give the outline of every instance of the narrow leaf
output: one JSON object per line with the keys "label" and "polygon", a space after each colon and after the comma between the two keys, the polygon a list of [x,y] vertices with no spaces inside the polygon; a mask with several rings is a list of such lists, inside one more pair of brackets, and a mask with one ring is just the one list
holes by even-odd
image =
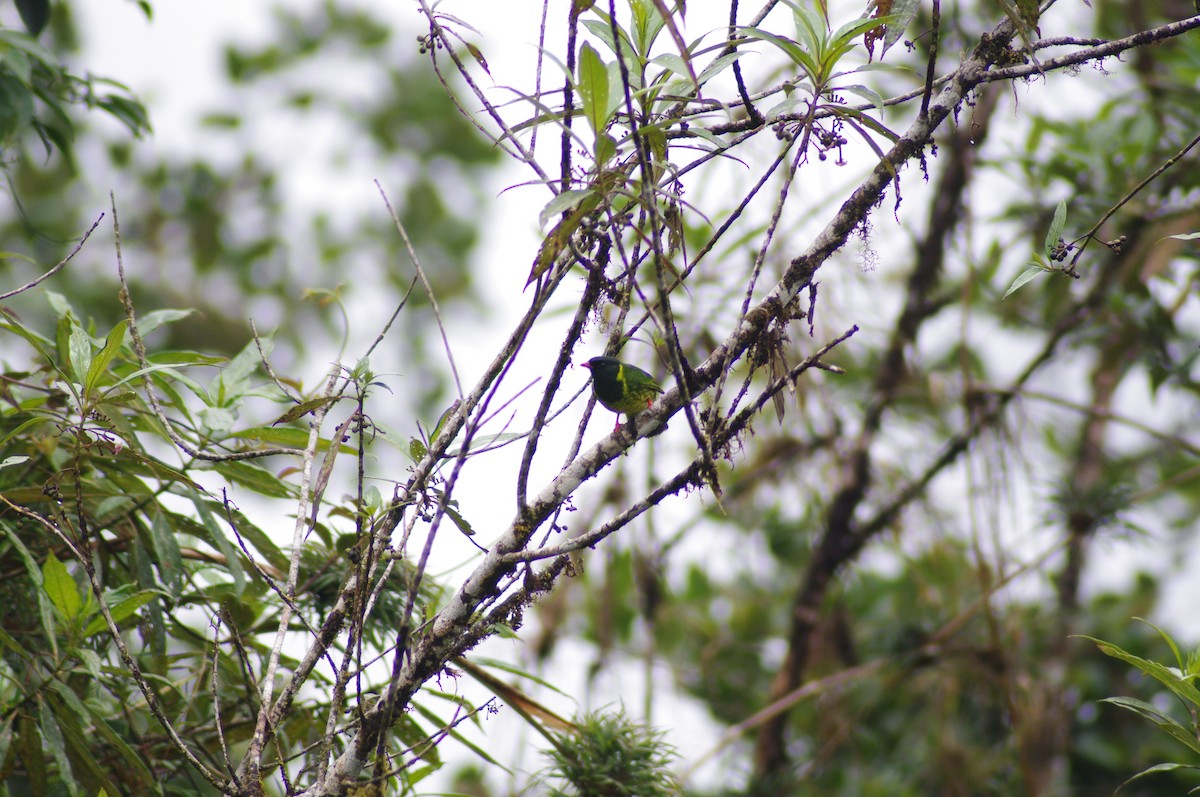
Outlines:
{"label": "narrow leaf", "polygon": [[1161,763],[1147,768],[1131,777],[1121,784],[1118,790],[1128,784],[1146,775],[1165,772],[1170,772],[1182,769],[1195,770],[1200,769],[1198,766],[1175,763]]}
{"label": "narrow leaf", "polygon": [[176,531],[171,525],[165,512],[159,511],[154,514],[150,527],[156,564],[160,577],[174,600],[180,596],[184,579],[186,575],[179,546]]}
{"label": "narrow leaf", "polygon": [[1200,744],[1191,730],[1186,728],[1172,718],[1163,714],[1149,704],[1136,698],[1122,697],[1105,698],[1101,702],[1119,706],[1135,713],[1152,722],[1169,735],[1187,746],[1195,752],[1200,753]]}
{"label": "narrow leaf", "polygon": [[1041,274],[1046,273],[1045,269],[1038,267],[1030,267],[1021,273],[1012,283],[1002,298],[1002,300],[1007,298],[1026,284]]}
{"label": "narrow leaf", "polygon": [[1044,251],[1047,256],[1051,255],[1057,247],[1060,239],[1065,228],[1066,220],[1066,201],[1061,201],[1056,208],[1052,222],[1047,232],[1044,247]]}
{"label": "narrow leaf", "polygon": [[85,396],[90,396],[106,372],[110,363],[124,344],[128,320],[124,318],[113,327],[107,336],[105,345],[93,359],[88,369],[85,384]]}
{"label": "narrow leaf", "polygon": [[[155,591],[145,590],[121,601],[110,609],[114,622],[118,624],[134,615],[138,609],[155,599],[158,595]],[[108,626],[104,617],[100,615],[93,618],[84,630],[84,638],[88,637],[106,630]]]}
{"label": "narrow leaf", "polygon": [[218,382],[218,403],[225,406],[234,399],[243,395],[248,391],[248,379],[259,367],[263,354],[269,355],[273,347],[273,338],[260,338],[262,345],[262,355],[259,351],[258,344],[252,340],[236,355],[228,363],[222,370]]}
{"label": "narrow leaf", "polygon": [[1080,637],[1094,642],[1105,655],[1124,661],[1157,680],[1192,707],[1200,707],[1200,692],[1190,681],[1183,678],[1176,672],[1159,663],[1138,657],[1113,644],[1091,637],[1080,635]]}
{"label": "narrow leaf", "polygon": [[[197,491],[192,490],[191,495],[193,504],[197,510],[204,528],[208,536],[208,542],[218,549],[225,558],[226,568],[233,582],[234,595],[240,597],[244,591],[246,583],[245,575],[241,561],[241,554],[226,536],[210,510],[208,503]],[[237,463],[221,463],[225,464],[239,464]]]}
{"label": "narrow leaf", "polygon": [[896,19],[889,23],[883,40],[883,45],[880,55],[881,60],[889,49],[901,39],[905,31],[916,15],[920,6],[920,0],[895,0],[891,9],[891,15]]}
{"label": "narrow leaf", "polygon": [[594,192],[594,188],[587,189],[573,189],[561,192],[551,199],[539,213],[539,226],[545,226],[550,220],[563,213],[574,209],[587,197]]}
{"label": "narrow leaf", "polygon": [[579,74],[577,85],[584,114],[588,120],[594,134],[598,137],[607,127],[606,111],[609,101],[609,78],[607,68],[595,49],[585,43],[581,49],[579,61]]}
{"label": "narrow leaf", "polygon": [[[4,533],[21,558],[27,573],[33,584],[41,586],[44,580],[42,572],[35,558],[21,539],[20,535],[6,523],[0,521],[0,532]],[[37,589],[33,591],[37,598],[39,614],[44,636],[49,640],[53,655],[57,658],[59,654],[57,644],[56,626],[54,620],[54,610],[44,589]]]}
{"label": "narrow leaf", "polygon": [[90,369],[92,358],[92,349],[90,337],[74,318],[70,318],[69,351],[71,368],[77,382],[84,384]]}
{"label": "narrow leaf", "polygon": [[1159,239],[1156,244],[1169,239],[1175,239],[1185,241],[1200,239],[1200,232],[1196,232],[1192,233],[1184,233],[1167,236]]}

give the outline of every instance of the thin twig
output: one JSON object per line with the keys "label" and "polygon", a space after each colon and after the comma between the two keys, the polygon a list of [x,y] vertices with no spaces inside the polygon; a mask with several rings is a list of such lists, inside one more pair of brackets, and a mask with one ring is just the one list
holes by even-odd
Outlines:
{"label": "thin twig", "polygon": [[1178,162],[1193,148],[1200,142],[1200,133],[1180,150],[1147,176],[1136,186],[1105,212],[1097,222],[1086,232],[1074,240],[1072,244],[1083,241],[1073,257],[1069,266],[1064,270],[1068,273],[1072,273],[1088,243],[1095,238],[1095,234],[1105,222],[1153,181],[1164,173]]}
{"label": "thin twig", "polygon": [[384,340],[391,327],[399,315],[406,305],[418,281],[418,277],[415,274],[406,292],[391,315],[378,334],[376,338],[364,353],[363,357],[367,359]]}
{"label": "thin twig", "polygon": [[925,87],[919,112],[919,117],[924,118],[928,117],[929,104],[933,88],[937,57],[940,40],[940,0],[933,0],[932,11],[931,36],[927,66]]}
{"label": "thin twig", "polygon": [[463,391],[461,381],[437,300],[432,287],[420,263],[419,258],[404,226],[378,180],[374,180],[375,184],[393,221],[395,227],[403,240],[410,259],[421,282],[432,308],[455,383],[458,399],[463,399]]}
{"label": "thin twig", "polygon": [[277,387],[280,389],[281,393],[295,404],[301,403],[301,398],[292,395],[289,389],[273,370],[254,321],[251,318],[250,323],[251,332],[260,356],[260,361],[268,375]]}
{"label": "thin twig", "polygon": [[4,300],[28,290],[49,279],[59,272],[82,248],[92,233],[97,227],[105,214],[101,213],[76,246],[65,258],[46,272],[32,281],[18,288],[0,295],[0,301]]}
{"label": "thin twig", "polygon": [[[492,103],[488,102],[486,96],[476,83],[450,40],[436,19],[434,12],[426,0],[418,0],[420,7],[430,23],[431,35],[437,37],[450,57],[462,78],[481,103],[485,110],[499,129],[503,132],[503,136],[497,136],[480,124],[473,115],[463,107],[441,73],[436,59],[437,47],[430,47],[429,51],[433,67],[446,88],[448,95],[465,118],[490,140],[507,153],[530,166],[553,191],[554,187],[549,178],[535,158],[534,153],[524,147],[514,132],[504,121]],[[505,144],[506,139],[517,152],[513,153]]]}
{"label": "thin twig", "polygon": [[[542,88],[543,70],[545,59],[545,48],[548,12],[550,0],[543,0],[541,17],[539,27],[535,73],[535,81],[534,100],[535,106],[541,105],[542,97]],[[537,136],[540,125],[535,125],[531,132],[529,150],[531,154],[536,154],[536,146]]]}
{"label": "thin twig", "polygon": [[[764,124],[765,120],[752,101],[744,80],[739,59],[733,62],[733,72],[738,92],[749,118],[750,123],[756,127]],[[736,38],[738,7],[738,0],[730,0],[730,7],[727,44],[721,56],[734,52],[737,48]]]}
{"label": "thin twig", "polygon": [[221,622],[221,615],[217,612],[211,623],[213,629],[212,670],[210,681],[210,698],[212,702],[214,715],[213,722],[222,756],[226,769],[230,774],[234,786],[240,790],[241,784],[230,756],[225,736],[222,715],[219,688],[219,641]]}

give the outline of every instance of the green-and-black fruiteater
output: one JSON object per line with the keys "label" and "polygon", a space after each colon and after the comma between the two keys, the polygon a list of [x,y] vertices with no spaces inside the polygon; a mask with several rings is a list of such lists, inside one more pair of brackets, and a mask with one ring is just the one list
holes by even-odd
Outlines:
{"label": "green-and-black fruiteater", "polygon": [[[619,414],[624,413],[631,419],[638,413],[648,408],[663,390],[651,375],[639,368],[625,363],[613,357],[600,356],[592,358],[582,365],[593,373],[593,390],[598,401],[609,410]],[[617,428],[621,424],[618,417]]]}

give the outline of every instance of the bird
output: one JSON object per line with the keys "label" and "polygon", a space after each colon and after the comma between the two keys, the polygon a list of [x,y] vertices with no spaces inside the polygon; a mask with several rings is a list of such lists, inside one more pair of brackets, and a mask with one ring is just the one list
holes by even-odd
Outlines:
{"label": "bird", "polygon": [[592,385],[596,399],[607,409],[618,414],[615,430],[620,427],[620,413],[626,414],[631,421],[636,414],[650,407],[656,395],[662,393],[663,389],[649,373],[635,366],[623,362],[613,357],[596,356],[581,365],[593,373]]}

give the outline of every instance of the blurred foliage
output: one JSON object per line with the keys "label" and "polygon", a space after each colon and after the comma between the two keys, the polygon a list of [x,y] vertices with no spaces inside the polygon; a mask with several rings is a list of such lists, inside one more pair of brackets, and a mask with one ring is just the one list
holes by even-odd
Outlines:
{"label": "blurred foliage", "polygon": [[[309,297],[308,288],[339,288],[327,280],[339,276],[346,289],[401,300],[414,274],[405,249],[370,178],[376,177],[397,209],[442,305],[465,301],[477,313],[487,308],[477,295],[468,255],[477,241],[481,175],[496,163],[499,154],[452,106],[437,78],[415,61],[416,45],[367,11],[326,3],[274,12],[274,30],[262,45],[227,45],[225,57],[227,88],[219,105],[204,114],[203,151],[152,150],[88,127],[63,100],[53,118],[105,143],[100,151],[128,186],[115,197],[123,220],[124,254],[136,298],[149,307],[186,305],[199,312],[167,330],[171,347],[208,346],[232,355],[249,336],[248,317],[277,330],[285,363],[301,356],[314,342],[307,330],[342,331],[343,320]],[[42,265],[62,258],[62,241],[76,238],[108,205],[107,196],[91,193],[86,168],[70,152],[55,150],[49,158],[19,157],[6,163],[13,205],[0,215],[0,233],[8,249]],[[121,317],[109,299],[116,291],[111,259],[94,252],[90,262],[77,262],[72,268],[89,276],[74,282],[71,296],[104,324]],[[290,169],[290,153],[269,142],[305,129],[329,130],[336,143],[328,162],[305,162],[303,171]],[[427,363],[424,329],[429,315],[405,313],[404,358],[415,364]],[[330,181],[342,196],[354,195],[357,206],[307,205],[300,198],[313,189],[300,179]],[[106,82],[94,80],[78,89],[77,104],[117,113],[114,85],[98,100]],[[54,4],[58,48],[72,55],[80,45],[66,3]],[[428,367],[426,387],[412,396],[428,416],[441,404],[441,374]],[[312,79],[315,65],[331,63],[355,83]],[[39,268],[9,259],[4,266],[15,283],[39,274]],[[361,185],[345,186],[344,166],[362,175]],[[415,306],[428,304],[423,291],[411,295]],[[276,127],[263,137],[263,124]],[[148,132],[148,122],[133,131]]]}
{"label": "blurred foliage", "polygon": [[126,86],[110,78],[74,73],[59,53],[71,49],[75,38],[68,6],[44,0],[20,0],[15,4],[25,31],[0,26],[0,151],[6,153],[5,163],[12,163],[14,153],[27,153],[35,138],[47,156],[55,152],[68,163],[74,160],[74,140],[83,123],[76,117],[79,110],[99,110],[119,121],[133,135],[140,136],[151,131],[146,110]]}

